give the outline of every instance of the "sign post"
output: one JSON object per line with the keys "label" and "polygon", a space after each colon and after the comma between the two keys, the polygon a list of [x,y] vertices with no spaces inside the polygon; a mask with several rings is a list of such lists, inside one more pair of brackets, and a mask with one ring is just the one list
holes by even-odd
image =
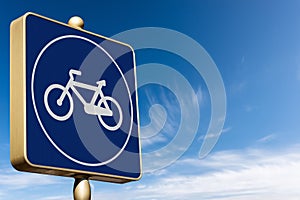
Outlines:
{"label": "sign post", "polygon": [[69,20],[68,25],[33,13],[26,13],[25,15],[13,21],[11,25],[10,107],[11,163],[18,170],[22,171],[64,176],[75,178],[73,193],[76,200],[91,199],[89,180],[97,180],[118,183],[123,183],[141,179],[141,153],[139,137],[139,126],[138,105],[134,51],[129,45],[83,30],[84,22],[80,17],[74,17]]}

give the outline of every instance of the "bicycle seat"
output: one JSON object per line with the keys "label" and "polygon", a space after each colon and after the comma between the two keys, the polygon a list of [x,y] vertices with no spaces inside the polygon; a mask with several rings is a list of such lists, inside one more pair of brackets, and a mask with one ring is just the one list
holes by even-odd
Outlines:
{"label": "bicycle seat", "polygon": [[106,86],[106,81],[104,80],[99,80],[101,81],[97,81],[96,84],[100,86]]}

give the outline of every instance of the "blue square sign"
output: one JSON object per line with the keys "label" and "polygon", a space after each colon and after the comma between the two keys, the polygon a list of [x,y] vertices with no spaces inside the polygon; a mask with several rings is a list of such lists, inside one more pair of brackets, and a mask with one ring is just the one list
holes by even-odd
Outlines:
{"label": "blue square sign", "polygon": [[32,13],[28,13],[12,22],[11,27],[11,119],[11,162],[17,170],[73,177],[82,175],[94,180],[98,180],[121,183],[139,179],[141,175],[141,154],[139,136],[139,125],[136,77],[134,51],[129,45],[77,28]]}

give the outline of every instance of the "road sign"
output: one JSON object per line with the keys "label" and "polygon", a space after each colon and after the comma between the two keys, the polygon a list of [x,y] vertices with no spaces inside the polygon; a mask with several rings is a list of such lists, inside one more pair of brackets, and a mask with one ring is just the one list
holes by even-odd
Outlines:
{"label": "road sign", "polygon": [[134,53],[133,49],[128,45],[78,28],[49,19],[33,13],[28,13],[12,22],[11,27],[11,97],[11,117],[11,163],[17,170],[73,177],[81,175],[90,179],[121,183],[139,179],[141,175],[141,155],[139,137],[138,108]]}

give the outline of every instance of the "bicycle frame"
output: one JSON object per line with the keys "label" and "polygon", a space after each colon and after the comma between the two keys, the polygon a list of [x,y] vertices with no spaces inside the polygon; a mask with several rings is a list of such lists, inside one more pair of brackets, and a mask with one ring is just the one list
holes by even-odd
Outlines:
{"label": "bicycle frame", "polygon": [[[50,115],[56,120],[60,121],[64,121],[70,118],[71,115],[73,114],[74,106],[73,98],[69,90],[72,90],[84,106],[84,110],[86,114],[95,115],[98,117],[99,121],[103,127],[110,131],[114,131],[120,128],[122,124],[123,118],[121,106],[119,104],[113,97],[109,96],[104,96],[102,89],[103,86],[106,86],[106,80],[101,80],[96,82],[97,86],[90,85],[76,81],[74,79],[74,75],[81,75],[81,72],[77,70],[71,69],[69,73],[70,78],[65,86],[58,84],[53,84],[49,85],[45,91],[44,96],[44,102],[46,109]],[[56,102],[58,106],[62,106],[64,99],[66,98],[70,101],[69,110],[63,115],[57,115],[50,107],[48,101],[48,94],[54,89],[58,89],[62,91],[61,95],[59,97]],[[78,92],[77,87],[89,90],[94,91],[94,93],[90,102],[86,102],[82,95]],[[101,116],[107,116],[112,117],[114,114],[114,118],[115,123],[113,126],[111,123],[107,124],[107,122]],[[111,109],[114,104],[114,108],[115,115]],[[115,117],[118,116],[116,119]]]}
{"label": "bicycle frame", "polygon": [[[70,70],[69,73],[70,78],[63,92],[57,102],[58,105],[62,105],[62,103],[69,89],[71,89],[81,102],[84,106],[85,110],[90,114],[100,114],[94,110],[96,105],[96,101],[99,94],[101,100],[105,97],[102,91],[102,87],[106,85],[106,84],[105,80],[98,81],[96,86],[89,85],[84,83],[78,82],[74,80],[74,74],[77,75],[81,75],[81,72],[76,70]],[[76,87],[94,91],[93,97],[89,103],[85,101],[85,100],[76,88]],[[112,116],[112,112],[109,108],[108,104],[107,103],[104,98],[103,105],[104,103],[104,107],[105,108],[101,107],[96,108],[101,110],[99,111],[101,115],[108,116]]]}

